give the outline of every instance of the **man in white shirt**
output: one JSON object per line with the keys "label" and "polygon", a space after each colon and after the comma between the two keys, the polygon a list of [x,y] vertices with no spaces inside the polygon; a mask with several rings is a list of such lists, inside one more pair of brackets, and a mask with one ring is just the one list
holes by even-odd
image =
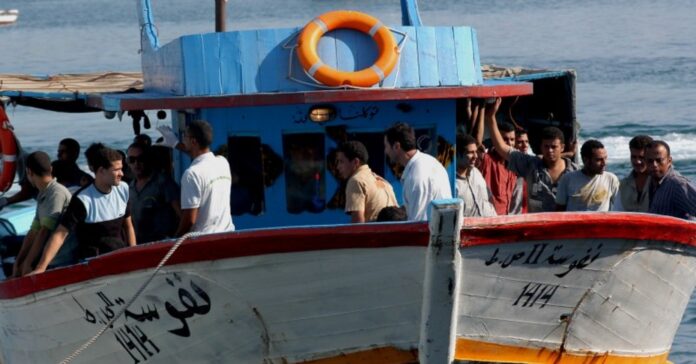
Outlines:
{"label": "man in white shirt", "polygon": [[191,231],[209,233],[230,231],[234,230],[230,208],[231,174],[228,161],[223,156],[216,156],[209,150],[212,143],[212,127],[206,121],[198,120],[190,123],[183,134],[182,142],[180,145],[170,128],[159,128],[165,139],[164,144],[172,147],[176,147],[187,152],[192,159],[191,165],[184,172],[181,179],[181,219],[176,235],[181,236]]}
{"label": "man in white shirt", "polygon": [[583,162],[583,169],[566,173],[559,180],[556,198],[557,211],[610,211],[618,194],[619,186],[619,180],[613,173],[605,171],[607,159],[607,152],[602,143],[596,140],[587,140],[580,149]]}
{"label": "man in white shirt", "polygon": [[391,161],[405,167],[401,178],[402,188],[403,204],[406,208],[408,220],[415,221],[428,220],[428,207],[431,201],[438,199],[448,199],[452,197],[452,192],[449,178],[445,169],[439,161],[433,157],[416,149],[416,141],[413,129],[407,123],[396,123],[386,131],[384,139],[385,153]]}

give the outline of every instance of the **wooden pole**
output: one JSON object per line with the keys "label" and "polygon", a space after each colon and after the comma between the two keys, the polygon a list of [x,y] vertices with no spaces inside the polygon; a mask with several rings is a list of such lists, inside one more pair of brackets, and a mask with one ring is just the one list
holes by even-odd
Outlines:
{"label": "wooden pole", "polygon": [[456,340],[456,326],[459,296],[459,276],[461,268],[461,256],[459,251],[460,237],[462,200],[458,199],[445,200],[435,201],[431,204],[430,239],[425,262],[425,277],[423,289],[423,301],[421,317],[419,352],[419,363],[424,364],[434,364],[453,363]]}
{"label": "wooden pole", "polygon": [[215,13],[215,32],[226,32],[226,7],[225,7],[227,0],[216,0]]}

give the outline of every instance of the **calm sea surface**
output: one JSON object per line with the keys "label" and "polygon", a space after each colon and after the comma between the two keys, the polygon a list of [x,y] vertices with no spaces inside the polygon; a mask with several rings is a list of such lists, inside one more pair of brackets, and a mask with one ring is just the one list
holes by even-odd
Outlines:
{"label": "calm sea surface", "polygon": [[[666,140],[671,145],[677,169],[692,179],[696,178],[696,23],[696,2],[692,0],[618,0],[610,1],[530,0],[518,1],[484,0],[428,0],[419,4],[423,20],[426,25],[469,25],[477,28],[482,62],[543,68],[573,68],[578,72],[577,103],[582,139],[598,138],[608,147],[610,170],[622,177],[629,171],[627,142],[634,134],[643,133]],[[19,23],[0,29],[0,73],[46,74],[97,71],[139,71],[139,35],[134,0],[5,0],[0,3],[0,8],[20,10]],[[100,114],[62,114],[18,107],[8,112],[25,149],[45,150],[53,154],[60,139],[77,136],[84,146],[97,140],[124,148],[133,137],[129,121],[107,120]],[[252,6],[247,1],[230,0],[228,4],[228,29],[301,26],[314,16],[325,11],[346,8],[369,12],[388,24],[400,24],[399,0],[256,0]],[[156,21],[163,44],[180,35],[214,30],[214,0],[153,0]],[[696,299],[694,295],[686,312],[674,343],[671,359],[674,363],[696,363]]]}

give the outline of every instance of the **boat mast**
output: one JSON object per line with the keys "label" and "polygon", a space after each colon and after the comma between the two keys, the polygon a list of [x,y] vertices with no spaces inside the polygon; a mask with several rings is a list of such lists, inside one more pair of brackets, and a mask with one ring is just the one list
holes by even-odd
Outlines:
{"label": "boat mast", "polygon": [[226,4],[227,0],[215,0],[215,32],[226,32]]}
{"label": "boat mast", "polygon": [[407,26],[422,26],[422,22],[420,16],[418,8],[417,0],[401,0],[402,20],[402,25]]}

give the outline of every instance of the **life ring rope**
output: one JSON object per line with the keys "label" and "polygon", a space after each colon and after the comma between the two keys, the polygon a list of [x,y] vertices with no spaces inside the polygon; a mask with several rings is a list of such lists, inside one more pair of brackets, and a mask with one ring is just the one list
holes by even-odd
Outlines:
{"label": "life ring rope", "polygon": [[[305,27],[298,31],[283,44],[283,49],[291,49],[288,65],[288,78],[297,83],[325,89],[368,89],[377,83],[381,83],[394,71],[394,85],[381,87],[386,88],[395,88],[398,81],[400,64],[399,59],[408,38],[408,34],[385,26],[382,22],[366,14],[353,11],[336,11],[323,14],[310,21]],[[374,64],[361,70],[352,72],[340,71],[324,63],[316,52],[316,46],[323,35],[329,31],[343,28],[356,30],[372,37],[380,50],[377,60]],[[293,59],[297,52],[304,73],[313,83],[299,79],[293,75]],[[402,38],[397,42],[391,33],[398,34]],[[310,44],[301,49],[301,44]],[[305,52],[305,57],[300,56],[300,52]],[[322,19],[328,19],[328,24]],[[327,83],[327,73],[330,79]],[[374,37],[379,34],[379,39]],[[304,32],[310,27],[310,31]],[[296,43],[294,40],[300,38]]]}

